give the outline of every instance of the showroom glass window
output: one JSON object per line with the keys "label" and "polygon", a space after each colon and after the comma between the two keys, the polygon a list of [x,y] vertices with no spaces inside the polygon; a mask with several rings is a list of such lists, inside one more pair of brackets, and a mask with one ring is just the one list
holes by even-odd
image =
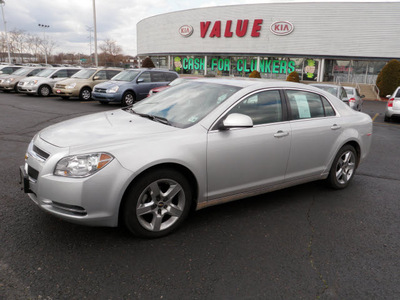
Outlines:
{"label": "showroom glass window", "polygon": [[270,91],[265,91],[251,95],[242,101],[233,108],[229,113],[240,113],[249,116],[253,120],[253,124],[256,125],[279,122],[283,120],[282,113],[282,103],[279,91],[275,90]]}
{"label": "showroom glass window", "polygon": [[286,92],[290,107],[291,116],[293,120],[301,119],[305,119],[316,118],[335,115],[335,111],[327,100],[319,95],[314,93],[302,91],[292,90],[287,90]]}

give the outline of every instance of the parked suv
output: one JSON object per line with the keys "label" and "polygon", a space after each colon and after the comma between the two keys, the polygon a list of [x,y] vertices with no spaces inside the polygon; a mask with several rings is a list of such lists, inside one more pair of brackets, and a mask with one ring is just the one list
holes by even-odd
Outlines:
{"label": "parked suv", "polygon": [[96,85],[92,93],[92,98],[99,101],[102,104],[106,104],[110,102],[119,102],[124,106],[128,106],[142,99],[146,98],[151,89],[160,86],[164,86],[178,77],[177,73],[172,71],[157,69],[131,69],[129,70],[125,70],[118,74],[109,81]]}
{"label": "parked suv", "polygon": [[20,80],[18,84],[18,91],[22,93],[31,94],[36,94],[40,96],[48,96],[52,93],[52,89],[55,83],[59,81],[70,77],[80,70],[80,68],[68,68],[65,67],[61,68],[51,68],[45,69],[37,74],[35,77],[31,77]]}
{"label": "parked suv", "polygon": [[31,77],[34,76],[41,71],[45,69],[44,67],[24,67],[17,70],[11,74],[4,77],[0,79],[0,90],[7,92],[14,90],[17,92],[17,85],[20,80],[27,77]]}
{"label": "parked suv", "polygon": [[71,97],[78,97],[82,100],[87,100],[91,99],[91,95],[94,85],[107,81],[122,71],[122,69],[110,68],[105,69],[103,68],[89,68],[87,69],[83,69],[76,73],[70,78],[57,82],[54,86],[53,90],[53,94],[61,96],[63,99],[67,99]]}

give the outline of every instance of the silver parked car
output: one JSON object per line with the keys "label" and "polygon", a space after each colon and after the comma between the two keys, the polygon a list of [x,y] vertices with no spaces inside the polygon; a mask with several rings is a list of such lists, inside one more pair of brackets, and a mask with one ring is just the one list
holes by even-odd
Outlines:
{"label": "silver parked car", "polygon": [[348,96],[344,87],[339,85],[330,84],[326,84],[320,83],[322,84],[310,84],[310,85],[321,89],[335,96],[347,104],[349,104],[349,101]]}
{"label": "silver parked car", "polygon": [[353,178],[356,169],[369,153],[372,137],[372,121],[368,115],[355,111],[330,94],[307,85],[281,81],[218,79],[200,79],[186,82],[166,90],[127,108],[93,114],[62,122],[44,129],[35,135],[28,148],[25,163],[20,169],[24,190],[40,208],[65,220],[86,225],[113,226],[124,223],[132,233],[145,237],[157,237],[165,235],[176,229],[188,215],[191,209],[198,209],[316,180],[325,180],[335,189],[346,188]]}
{"label": "silver parked car", "polygon": [[366,96],[364,95],[360,95],[359,91],[356,88],[352,87],[344,87],[345,90],[349,101],[349,106],[355,110],[360,111],[362,111],[363,99]]}
{"label": "silver parked car", "polygon": [[391,121],[392,118],[400,118],[400,87],[398,87],[392,95],[388,95],[387,98],[389,99],[386,107],[384,121],[387,122]]}
{"label": "silver parked car", "polygon": [[60,68],[48,68],[36,74],[36,76],[32,77],[25,78],[20,80],[17,86],[18,92],[27,94],[43,96],[44,97],[48,96],[52,93],[52,89],[55,83],[59,81],[70,77],[80,70],[79,68],[74,68],[62,67]]}

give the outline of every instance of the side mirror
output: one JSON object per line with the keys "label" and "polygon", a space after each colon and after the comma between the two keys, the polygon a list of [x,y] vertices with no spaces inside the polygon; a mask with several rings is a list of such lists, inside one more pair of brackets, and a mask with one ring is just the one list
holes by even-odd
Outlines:
{"label": "side mirror", "polygon": [[365,95],[361,95],[360,98],[365,98]]}
{"label": "side mirror", "polygon": [[386,98],[390,98],[392,96],[390,95],[386,95]]}
{"label": "side mirror", "polygon": [[94,82],[95,80],[99,80],[100,78],[100,76],[94,76],[93,78]]}
{"label": "side mirror", "polygon": [[231,115],[230,113],[222,123],[220,127],[221,130],[227,130],[231,128],[248,128],[253,127],[253,123],[252,119],[248,116],[243,114],[236,113],[232,113]]}
{"label": "side mirror", "polygon": [[137,78],[137,83],[141,83],[144,82],[144,79],[139,78],[138,80]]}

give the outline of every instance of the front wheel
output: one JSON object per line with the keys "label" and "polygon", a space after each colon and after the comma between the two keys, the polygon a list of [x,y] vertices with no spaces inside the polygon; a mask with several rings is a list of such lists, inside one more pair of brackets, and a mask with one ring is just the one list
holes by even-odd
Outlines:
{"label": "front wheel", "polygon": [[41,85],[43,86],[40,86],[38,92],[39,96],[46,97],[50,95],[51,94],[51,90],[49,86],[45,85]]}
{"label": "front wheel", "polygon": [[136,100],[136,99],[135,95],[131,92],[127,92],[123,95],[122,100],[122,105],[125,106],[129,106],[133,105]]}
{"label": "front wheel", "polygon": [[353,178],[356,170],[357,162],[357,154],[354,148],[350,145],[345,145],[340,149],[335,158],[332,165],[329,175],[327,179],[331,187],[335,189],[343,189],[347,187],[350,182]]}
{"label": "front wheel", "polygon": [[81,88],[83,89],[81,90],[79,96],[80,100],[87,101],[91,99],[91,89],[86,87],[85,88]]}
{"label": "front wheel", "polygon": [[127,194],[123,208],[123,220],[128,229],[134,234],[141,237],[154,238],[165,236],[175,230],[184,220],[187,216],[190,210],[192,195],[190,185],[186,178],[180,173],[174,170],[168,169],[160,169],[146,174],[133,184]]}

